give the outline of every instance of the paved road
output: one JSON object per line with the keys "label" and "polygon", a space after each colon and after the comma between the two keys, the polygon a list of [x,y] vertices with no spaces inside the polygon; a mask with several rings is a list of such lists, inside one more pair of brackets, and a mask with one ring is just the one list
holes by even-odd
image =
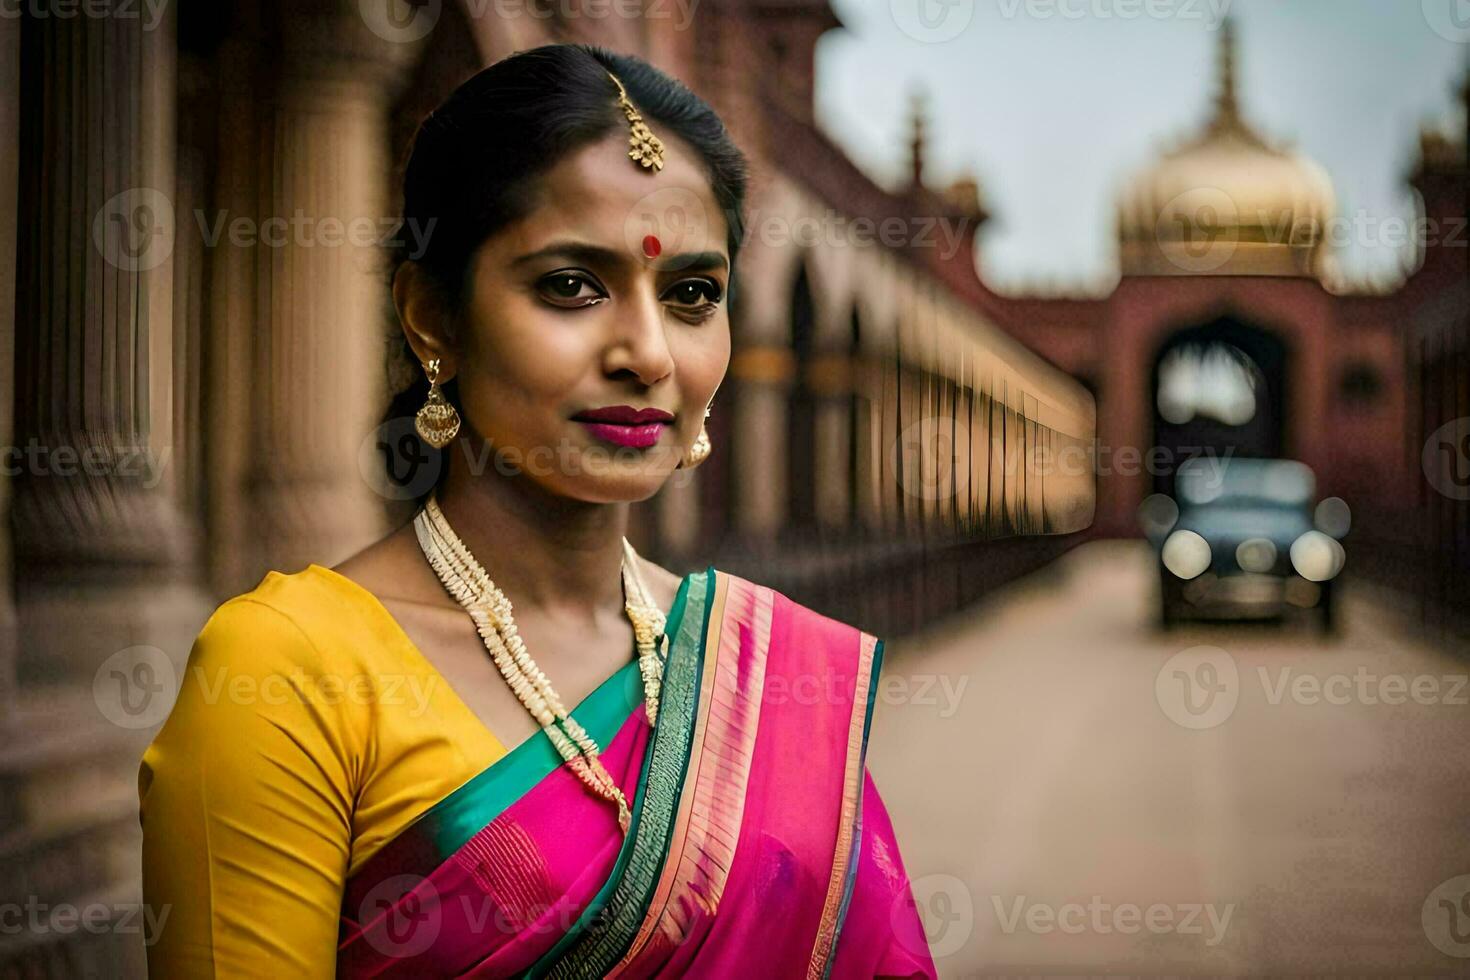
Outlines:
{"label": "paved road", "polygon": [[1164,635],[1152,629],[1151,556],[1133,542],[1089,543],[946,624],[889,647],[870,749],[869,763],[890,808],[942,977],[1096,973],[1258,975],[1317,973],[1470,975],[1470,876],[1470,833],[1470,650],[1415,640],[1399,611],[1360,590],[1345,590],[1339,638],[1325,641],[1308,626],[1188,626]]}

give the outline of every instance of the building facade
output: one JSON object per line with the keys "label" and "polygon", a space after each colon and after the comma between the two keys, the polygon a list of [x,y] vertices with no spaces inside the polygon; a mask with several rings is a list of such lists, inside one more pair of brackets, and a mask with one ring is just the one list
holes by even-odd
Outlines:
{"label": "building facade", "polygon": [[[1119,282],[1102,297],[1007,296],[1000,319],[1015,337],[1088,386],[1097,399],[1097,535],[1137,535],[1136,508],[1149,493],[1169,491],[1174,468],[1189,455],[1208,454],[1296,458],[1314,469],[1319,496],[1342,496],[1354,515],[1354,552],[1411,570],[1427,501],[1420,457],[1420,336],[1450,338],[1465,309],[1467,168],[1465,141],[1432,131],[1422,133],[1417,165],[1404,177],[1420,203],[1416,252],[1395,283],[1371,286],[1345,281],[1334,263],[1334,245],[1357,228],[1356,218],[1339,213],[1331,180],[1321,166],[1258,132],[1237,97],[1235,27],[1227,18],[1220,31],[1214,106],[1204,127],[1123,186],[1117,204]],[[1242,422],[1224,405],[1180,405],[1171,393],[1170,375],[1182,370],[1227,401],[1231,382],[1251,388]],[[1224,352],[1236,363],[1230,370],[1211,368],[1212,354]]]}

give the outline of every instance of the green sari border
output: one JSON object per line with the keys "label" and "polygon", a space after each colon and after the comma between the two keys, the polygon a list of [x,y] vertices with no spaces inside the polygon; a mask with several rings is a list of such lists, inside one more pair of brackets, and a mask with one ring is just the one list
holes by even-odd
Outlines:
{"label": "green sari border", "polygon": [[[427,845],[437,861],[447,860],[476,834],[565,762],[547,735],[538,731],[420,815],[392,842],[401,848],[411,841]],[[599,745],[608,745],[629,717],[645,700],[638,661],[632,660],[604,680],[569,712]],[[667,618],[669,632],[680,628],[688,599],[690,575],[681,582]],[[377,856],[388,858],[389,845]]]}
{"label": "green sari border", "polygon": [[663,868],[686,773],[697,717],[710,616],[716,587],[714,566],[688,577],[689,603],[699,612],[697,628],[688,616],[681,617],[676,635],[672,638],[662,681],[658,719],[641,771],[629,830],[608,880],[568,931],[523,976],[527,978],[599,978],[618,962],[637,933]]}

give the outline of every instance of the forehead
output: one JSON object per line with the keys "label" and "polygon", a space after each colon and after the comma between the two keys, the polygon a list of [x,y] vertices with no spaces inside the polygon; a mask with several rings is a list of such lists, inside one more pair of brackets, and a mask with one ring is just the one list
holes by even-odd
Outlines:
{"label": "forehead", "polygon": [[507,227],[500,239],[505,247],[516,252],[531,251],[553,240],[567,238],[581,239],[642,256],[644,236],[657,235],[663,252],[712,251],[727,253],[727,223],[714,196],[698,152],[676,136],[654,130],[664,145],[663,168],[654,172],[629,158],[628,128],[620,126],[607,137],[568,154],[542,175],[536,206],[524,218]]}

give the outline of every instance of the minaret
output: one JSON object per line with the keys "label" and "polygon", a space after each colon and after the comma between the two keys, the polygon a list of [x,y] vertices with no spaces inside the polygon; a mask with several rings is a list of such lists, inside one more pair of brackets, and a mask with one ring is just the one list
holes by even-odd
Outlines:
{"label": "minaret", "polygon": [[1206,142],[1227,135],[1266,151],[1274,150],[1261,135],[1247,123],[1241,111],[1238,87],[1238,63],[1239,51],[1236,24],[1233,17],[1227,15],[1222,22],[1218,34],[1216,61],[1216,82],[1213,115],[1197,142]]}
{"label": "minaret", "polygon": [[922,89],[916,87],[911,94],[910,102],[911,138],[910,142],[911,160],[910,187],[916,191],[923,187],[923,168],[927,119],[927,97]]}
{"label": "minaret", "polygon": [[1216,125],[1230,123],[1239,125],[1241,119],[1238,100],[1236,62],[1237,58],[1237,44],[1234,19],[1227,15],[1220,28],[1217,58],[1218,83],[1216,97]]}

